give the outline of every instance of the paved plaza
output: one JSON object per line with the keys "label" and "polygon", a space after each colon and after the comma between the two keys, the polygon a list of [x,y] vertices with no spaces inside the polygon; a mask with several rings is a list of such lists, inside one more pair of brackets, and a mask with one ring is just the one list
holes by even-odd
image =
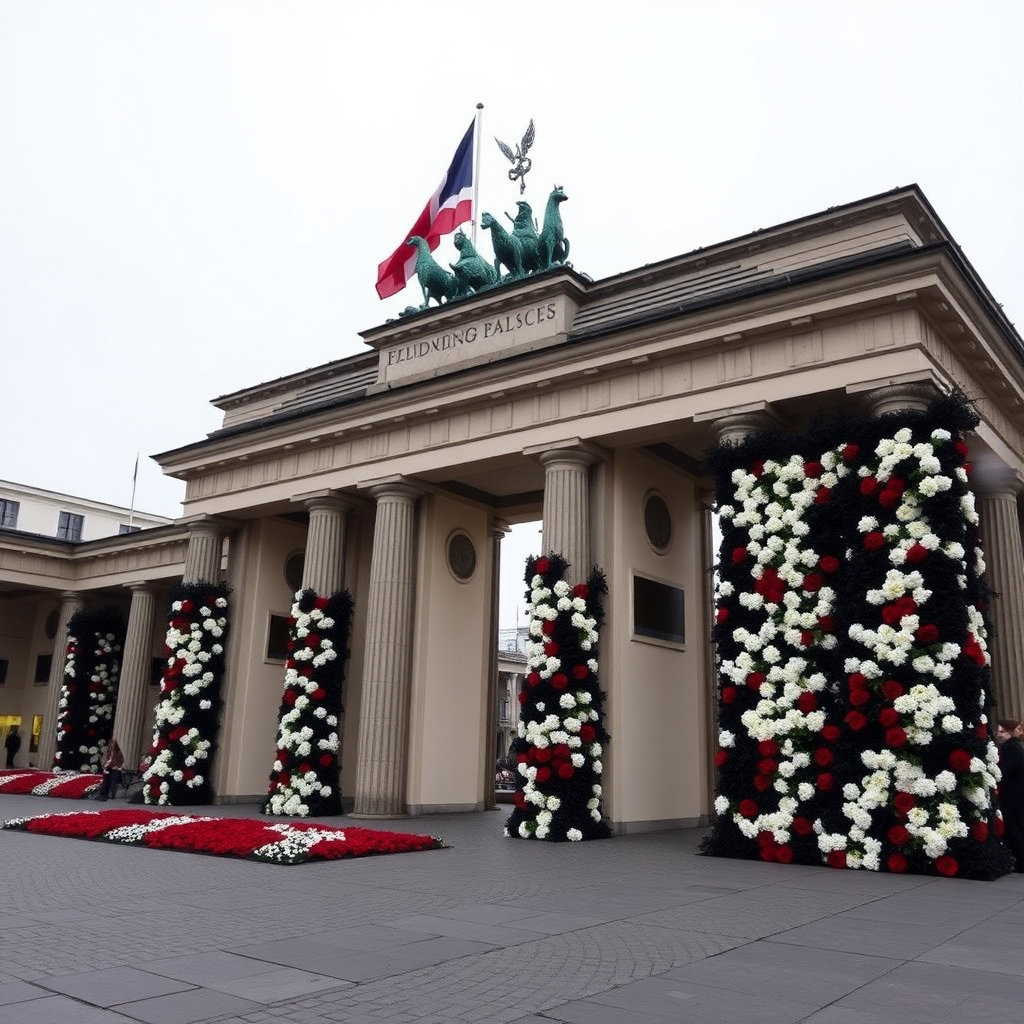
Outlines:
{"label": "paved plaza", "polygon": [[[1,886],[0,1023],[5,1024],[185,1024],[214,1021],[224,1024],[344,1024],[585,1022],[589,1024],[747,1024],[1003,1023],[1024,1017],[1024,874],[989,883],[732,861],[698,856],[700,830],[626,836],[579,845],[504,839],[502,811],[381,822],[381,828],[438,834],[450,848],[427,852],[285,866],[0,831]],[[0,794],[0,818],[93,808],[93,803]],[[252,816],[254,806],[193,809],[217,815]],[[321,819],[340,826],[350,818]]]}

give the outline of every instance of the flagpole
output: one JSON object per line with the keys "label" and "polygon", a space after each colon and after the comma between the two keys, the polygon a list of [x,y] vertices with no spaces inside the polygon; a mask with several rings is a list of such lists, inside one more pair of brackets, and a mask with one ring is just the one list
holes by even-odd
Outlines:
{"label": "flagpole", "polygon": [[140,453],[137,453],[134,470],[129,519],[128,527],[130,532],[132,530],[134,523],[133,524],[136,493],[137,477]]}
{"label": "flagpole", "polygon": [[484,106],[482,102],[478,102],[476,106],[476,123],[474,137],[474,170],[473,193],[472,243],[475,250],[477,242],[477,225],[480,218],[479,201],[479,193],[482,117],[482,113]]}

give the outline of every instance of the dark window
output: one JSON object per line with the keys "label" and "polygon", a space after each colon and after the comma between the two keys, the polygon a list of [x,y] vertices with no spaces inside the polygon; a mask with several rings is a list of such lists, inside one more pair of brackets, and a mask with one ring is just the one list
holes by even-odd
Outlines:
{"label": "dark window", "polygon": [[633,575],[633,632],[635,636],[645,637],[682,645],[685,641],[684,618],[684,592],[681,588],[662,583],[639,575]]}
{"label": "dark window", "polygon": [[266,659],[285,661],[288,656],[287,646],[289,638],[289,616],[270,614],[266,654]]}
{"label": "dark window", "polygon": [[141,527],[133,525],[123,524],[119,524],[119,529],[118,531],[119,535],[123,535],[135,533],[141,531]]}
{"label": "dark window", "polygon": [[20,506],[18,501],[7,499],[0,499],[0,527],[10,528],[13,529],[17,527],[17,523]]}
{"label": "dark window", "polygon": [[52,655],[49,654],[37,655],[34,682],[38,684],[48,683],[52,664]]}
{"label": "dark window", "polygon": [[6,659],[0,659],[0,684],[6,683],[9,661]]}
{"label": "dark window", "polygon": [[75,542],[81,541],[82,529],[84,520],[84,516],[64,511],[59,512],[59,519],[57,533],[57,538]]}

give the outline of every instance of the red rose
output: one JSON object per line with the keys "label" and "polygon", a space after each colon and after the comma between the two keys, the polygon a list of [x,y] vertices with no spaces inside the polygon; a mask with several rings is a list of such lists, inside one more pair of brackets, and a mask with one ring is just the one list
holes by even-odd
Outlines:
{"label": "red rose", "polygon": [[916,798],[913,794],[899,790],[895,795],[893,800],[893,804],[897,811],[905,815],[916,805]]}
{"label": "red rose", "polygon": [[848,686],[851,691],[865,688],[867,685],[867,677],[859,672],[854,672],[848,676]]}
{"label": "red rose", "polygon": [[886,745],[891,748],[902,748],[907,742],[907,734],[901,727],[895,726],[886,730],[885,739]]}
{"label": "red rose", "polygon": [[567,688],[569,680],[567,676],[563,673],[559,672],[553,676],[551,682],[554,689],[559,690],[563,690]]}
{"label": "red rose", "polygon": [[738,692],[736,686],[724,686],[721,691],[720,696],[722,704],[733,704],[736,700]]}
{"label": "red rose", "polygon": [[514,806],[519,810],[525,810],[526,806],[525,796],[522,790],[516,790],[513,797]]}
{"label": "red rose", "polygon": [[885,545],[885,538],[883,533],[879,531],[871,531],[865,535],[863,545],[866,550],[877,550]]}
{"label": "red rose", "polygon": [[751,468],[751,474],[757,478],[758,478],[764,473],[765,460],[762,458],[758,458],[753,464]]}
{"label": "red rose", "polygon": [[546,656],[553,657],[557,655],[559,650],[557,642],[549,641],[544,644],[543,649]]}
{"label": "red rose", "polygon": [[548,747],[540,747],[534,749],[533,754],[535,759],[538,763],[543,764],[550,762],[552,758],[552,750]]}
{"label": "red rose", "polygon": [[293,689],[289,688],[285,690],[283,697],[283,702],[286,704],[291,705],[295,703],[297,695]]}
{"label": "red rose", "polygon": [[975,734],[978,738],[987,739],[989,735],[988,726],[984,723],[979,723],[975,728]]}
{"label": "red rose", "polygon": [[579,681],[586,679],[589,674],[589,667],[585,664],[578,664],[572,667],[572,674],[573,678]]}
{"label": "red rose", "polygon": [[758,741],[758,752],[763,756],[774,756],[778,754],[780,749],[778,742],[774,739],[769,738],[764,740]]}
{"label": "red rose", "polygon": [[898,724],[900,717],[899,713],[895,711],[895,708],[887,707],[880,710],[878,714],[878,722],[884,728],[889,728]]}
{"label": "red rose", "polygon": [[898,697],[903,695],[905,691],[903,686],[900,682],[891,679],[885,681],[882,685],[881,691],[884,698],[889,701],[895,701]]}
{"label": "red rose", "polygon": [[902,873],[906,871],[907,865],[907,858],[902,854],[894,851],[887,859],[887,867],[890,872],[895,873]]}
{"label": "red rose", "polygon": [[322,687],[318,687],[311,695],[311,699],[316,700],[323,700],[326,696],[326,690]]}
{"label": "red rose", "polygon": [[751,672],[746,678],[746,683],[747,687],[753,690],[759,690],[760,686],[765,682],[767,678],[765,674],[761,672]]}
{"label": "red rose", "polygon": [[945,877],[954,877],[959,872],[959,865],[956,859],[949,855],[945,855],[938,858],[935,863],[936,870]]}
{"label": "red rose", "polygon": [[556,627],[556,620],[545,620],[541,627],[543,635],[549,637],[554,634]]}
{"label": "red rose", "polygon": [[727,621],[729,617],[729,609],[724,607],[719,607],[716,612],[716,622],[721,624]]}
{"label": "red rose", "polygon": [[309,649],[316,649],[321,644],[321,636],[316,633],[309,633],[306,638],[306,644]]}
{"label": "red rose", "polygon": [[758,814],[758,806],[754,800],[748,798],[741,801],[738,807],[739,813],[744,817],[750,819],[756,818]]}
{"label": "red rose", "polygon": [[840,869],[847,867],[847,856],[845,851],[841,850],[834,850],[829,852],[827,859],[828,866],[833,868]]}
{"label": "red rose", "polygon": [[968,447],[961,439],[953,443],[954,451],[964,459],[968,454]]}
{"label": "red rose", "polygon": [[957,748],[950,753],[948,760],[950,767],[956,772],[965,772],[969,770],[971,764],[972,758],[969,752],[961,748]]}
{"label": "red rose", "polygon": [[804,576],[802,584],[803,590],[810,593],[814,593],[820,590],[823,584],[823,576],[819,573],[810,573]]}
{"label": "red rose", "polygon": [[804,470],[805,476],[808,478],[817,478],[821,476],[823,472],[823,468],[820,462],[816,461],[809,461],[805,463]]}
{"label": "red rose", "polygon": [[742,564],[746,559],[748,555],[747,548],[738,546],[732,549],[731,558],[732,564],[737,565]]}
{"label": "red rose", "polygon": [[977,820],[972,825],[970,831],[971,837],[977,841],[982,842],[986,842],[989,835],[989,831],[987,823],[982,820]]}
{"label": "red rose", "polygon": [[799,696],[796,703],[799,710],[805,714],[809,714],[817,709],[818,703],[815,694],[809,691],[804,691]]}
{"label": "red rose", "polygon": [[764,775],[773,775],[778,769],[778,763],[774,760],[770,758],[764,758],[759,761],[757,768],[758,772]]}
{"label": "red rose", "polygon": [[725,765],[728,759],[728,751],[720,749],[716,752],[714,760],[715,766],[719,768]]}
{"label": "red rose", "polygon": [[824,726],[821,731],[821,735],[824,740],[828,742],[835,743],[840,737],[841,733],[838,726],[830,723]]}
{"label": "red rose", "polygon": [[854,732],[859,732],[864,730],[869,723],[868,717],[857,711],[849,711],[845,717],[844,720],[848,727]]}
{"label": "red rose", "polygon": [[813,645],[814,641],[814,633],[810,630],[802,630],[800,638],[800,644],[804,647],[809,647]]}
{"label": "red rose", "polygon": [[996,816],[993,822],[993,831],[996,837],[1003,837],[1005,830],[1005,824],[1001,814]]}
{"label": "red rose", "polygon": [[772,832],[763,830],[756,835],[756,841],[760,847],[775,847],[775,840]]}
{"label": "red rose", "polygon": [[521,706],[525,705],[528,699],[527,693],[524,689],[517,694],[517,699]]}
{"label": "red rose", "polygon": [[551,769],[545,765],[537,769],[536,778],[536,782],[542,784],[547,783],[551,777]]}
{"label": "red rose", "polygon": [[783,864],[790,864],[793,860],[793,851],[788,845],[780,845],[775,850],[775,858],[778,863]]}
{"label": "red rose", "polygon": [[824,573],[835,573],[839,568],[841,563],[835,556],[827,555],[820,559],[819,566]]}
{"label": "red rose", "polygon": [[542,575],[550,570],[551,567],[549,559],[545,557],[541,557],[536,560],[534,567],[534,573]]}
{"label": "red rose", "polygon": [[851,692],[849,696],[850,703],[855,707],[860,707],[869,702],[871,696],[870,691],[863,689],[856,689]]}
{"label": "red rose", "polygon": [[930,623],[926,623],[919,628],[916,633],[916,639],[922,644],[926,645],[935,643],[939,640],[940,634],[938,627]]}
{"label": "red rose", "polygon": [[754,776],[754,788],[760,792],[765,792],[773,787],[773,779],[769,776],[759,774]]}
{"label": "red rose", "polygon": [[333,759],[333,755],[327,753],[320,755],[319,762],[322,767],[330,767]]}
{"label": "red rose", "polygon": [[866,497],[873,495],[879,486],[878,480],[872,476],[866,476],[861,479],[860,484],[860,493]]}
{"label": "red rose", "polygon": [[882,491],[878,497],[879,504],[884,508],[888,510],[893,508],[900,503],[902,496],[901,492],[887,487]]}
{"label": "red rose", "polygon": [[886,482],[885,489],[893,492],[901,496],[905,490],[906,486],[905,481],[900,478],[893,476]]}
{"label": "red rose", "polygon": [[534,671],[529,673],[526,678],[527,684],[531,687],[536,687],[541,681],[540,674]]}
{"label": "red rose", "polygon": [[566,780],[572,777],[574,773],[574,768],[571,762],[566,762],[559,765],[557,769],[557,774],[561,779]]}
{"label": "red rose", "polygon": [[808,819],[801,816],[796,816],[792,822],[792,830],[797,834],[803,836],[809,836],[813,831],[813,823]]}
{"label": "red rose", "polygon": [[820,767],[827,767],[832,764],[834,757],[832,751],[827,748],[819,748],[814,751],[813,758],[814,762]]}
{"label": "red rose", "polygon": [[888,831],[887,836],[891,844],[898,846],[902,846],[909,842],[910,838],[910,834],[904,825],[894,825]]}
{"label": "red rose", "polygon": [[585,600],[589,600],[589,588],[587,584],[583,583],[578,583],[574,585],[572,592],[575,597]]}
{"label": "red rose", "polygon": [[193,603],[190,599],[186,599],[181,602],[181,606],[180,611],[185,614],[190,614],[194,607]]}
{"label": "red rose", "polygon": [[854,460],[858,457],[860,449],[858,445],[854,443],[850,443],[845,446],[842,451],[842,457],[846,462],[850,462]]}
{"label": "red rose", "polygon": [[775,845],[762,845],[759,851],[759,855],[760,859],[767,862],[771,862],[775,860]]}
{"label": "red rose", "polygon": [[588,722],[580,727],[579,737],[583,743],[593,743],[597,735],[595,727]]}
{"label": "red rose", "polygon": [[825,504],[829,501],[831,494],[831,490],[828,488],[823,486],[818,488],[815,493],[815,502],[820,505]]}
{"label": "red rose", "polygon": [[919,543],[915,543],[907,550],[906,561],[912,564],[919,564],[927,558],[929,550]]}
{"label": "red rose", "polygon": [[817,788],[823,792],[830,792],[834,787],[835,782],[834,777],[831,773],[823,772],[817,776],[816,784]]}
{"label": "red rose", "polygon": [[834,617],[826,615],[819,618],[818,625],[823,632],[831,634],[835,632],[836,628],[836,622]]}

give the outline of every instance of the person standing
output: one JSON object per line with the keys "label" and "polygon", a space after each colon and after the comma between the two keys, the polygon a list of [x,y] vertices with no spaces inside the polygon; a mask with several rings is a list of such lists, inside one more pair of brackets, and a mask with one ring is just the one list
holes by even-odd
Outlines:
{"label": "person standing", "polygon": [[96,800],[105,801],[115,796],[121,782],[124,765],[124,758],[116,739],[111,740],[101,764],[102,780]]}
{"label": "person standing", "polygon": [[21,739],[17,726],[12,726],[6,738],[4,743],[6,754],[6,768],[15,768],[15,757],[21,746]]}
{"label": "person standing", "polygon": [[1005,841],[1016,859],[1015,872],[1024,873],[1024,744],[1021,739],[1022,723],[1015,719],[999,719],[997,723],[996,738],[999,748],[999,765],[1002,775],[998,789],[998,799],[1005,826]]}

